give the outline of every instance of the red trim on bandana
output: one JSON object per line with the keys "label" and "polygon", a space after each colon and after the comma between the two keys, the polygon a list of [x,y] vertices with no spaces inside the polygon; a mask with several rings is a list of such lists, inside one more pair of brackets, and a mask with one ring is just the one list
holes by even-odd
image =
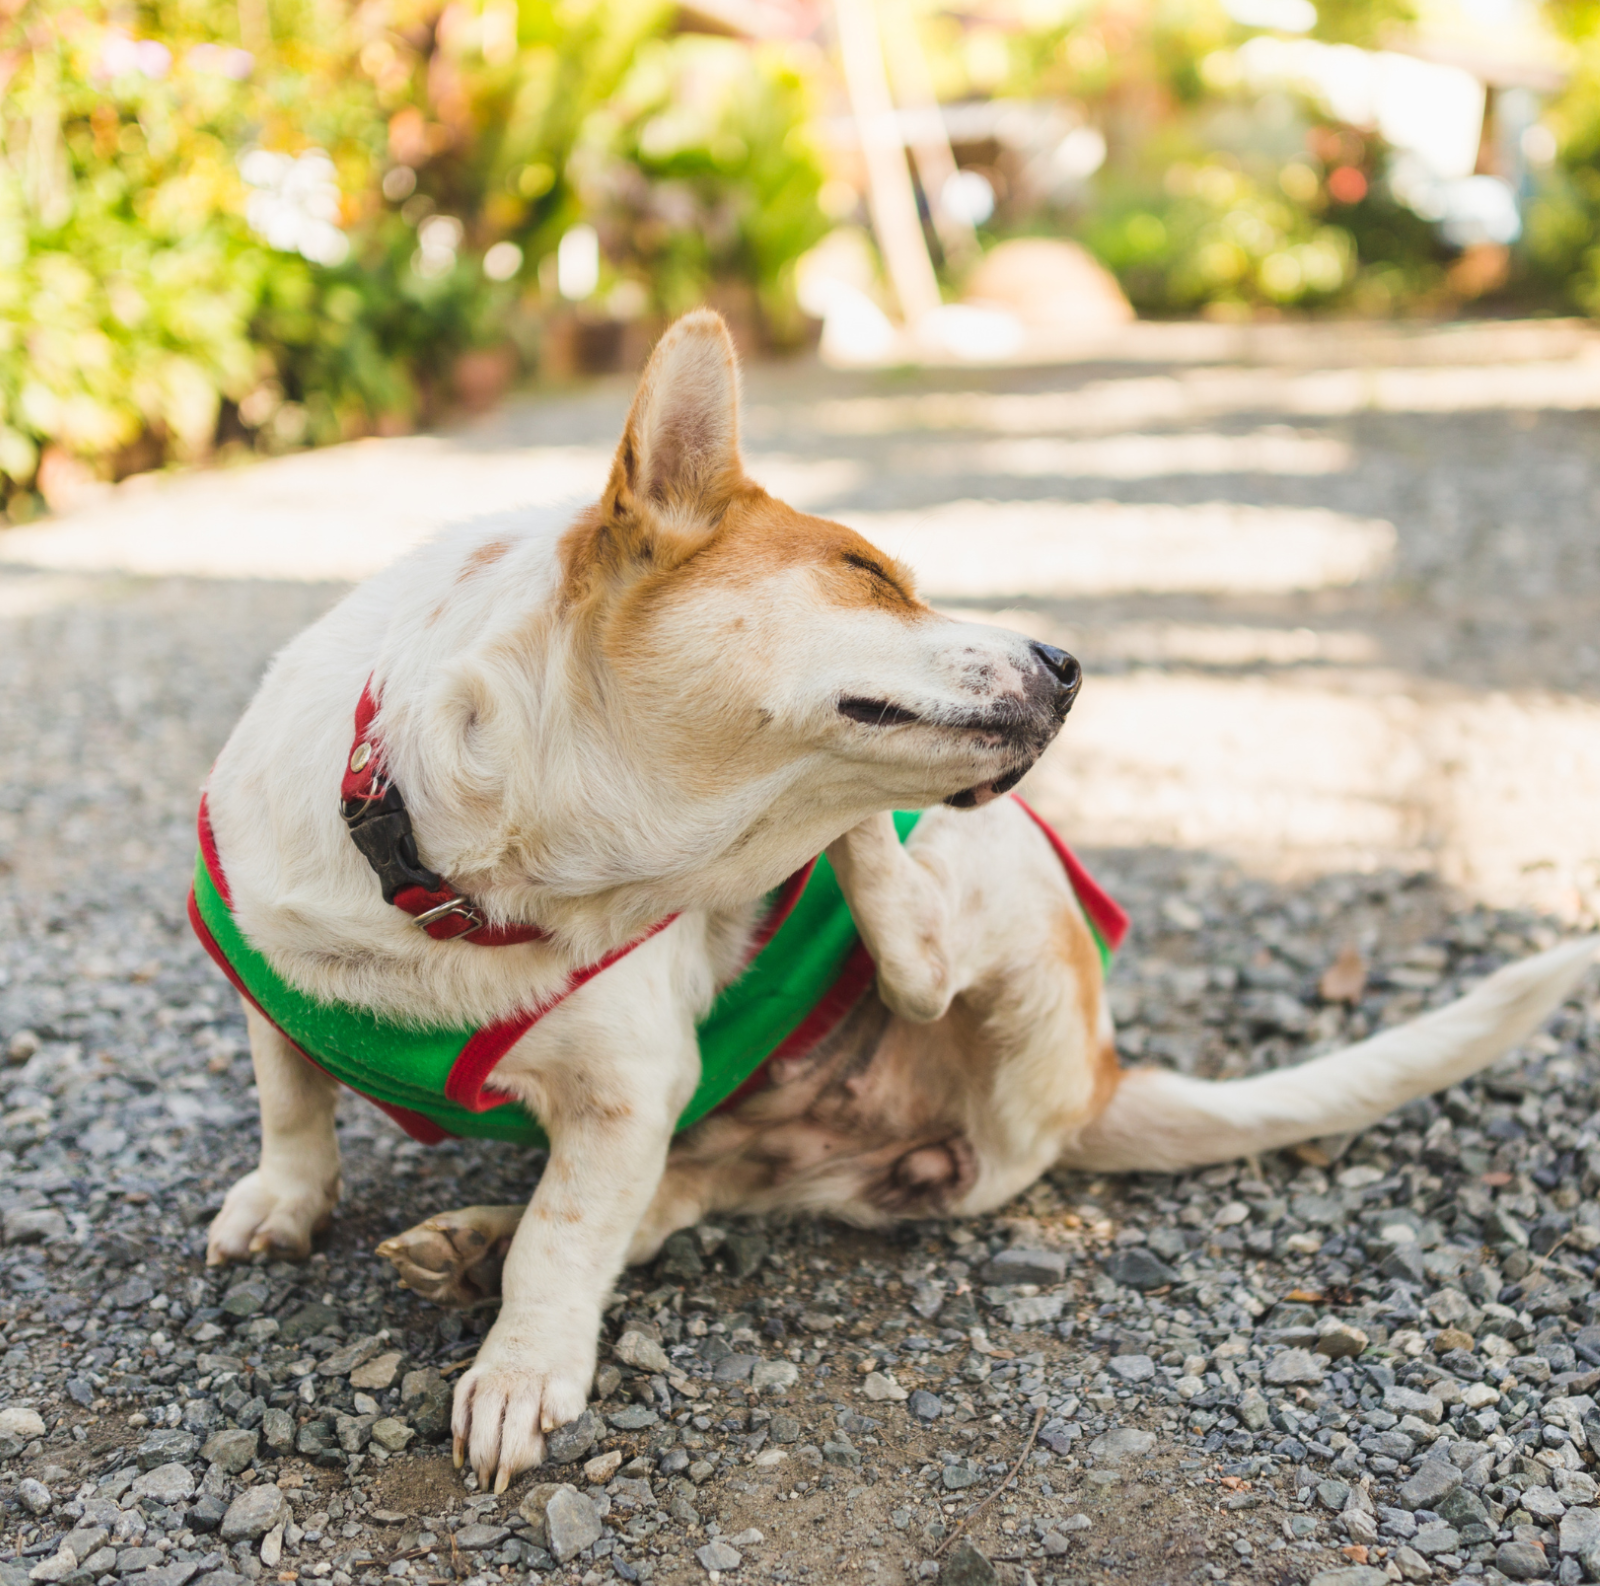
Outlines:
{"label": "red trim on bandana", "polygon": [[1047,822],[1019,797],[1012,795],[1016,802],[1044,833],[1067,872],[1072,887],[1085,913],[1113,952],[1119,949],[1126,936],[1130,922],[1127,914],[1092,877],[1079,859]]}

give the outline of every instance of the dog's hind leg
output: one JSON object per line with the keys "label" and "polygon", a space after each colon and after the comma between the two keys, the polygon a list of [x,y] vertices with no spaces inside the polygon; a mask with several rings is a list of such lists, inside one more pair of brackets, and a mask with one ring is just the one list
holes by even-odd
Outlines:
{"label": "dog's hind leg", "polygon": [[312,1234],[327,1224],[341,1192],[340,1159],[334,1123],[338,1083],[306,1060],[276,1028],[247,1004],[246,1015],[261,1116],[262,1142],[259,1167],[234,1184],[208,1232],[207,1265],[215,1266],[265,1251],[298,1260],[309,1256]]}
{"label": "dog's hind leg", "polygon": [[503,1260],[527,1207],[523,1205],[467,1207],[434,1216],[378,1245],[377,1253],[394,1263],[400,1283],[429,1301],[447,1307],[467,1307],[500,1294]]}

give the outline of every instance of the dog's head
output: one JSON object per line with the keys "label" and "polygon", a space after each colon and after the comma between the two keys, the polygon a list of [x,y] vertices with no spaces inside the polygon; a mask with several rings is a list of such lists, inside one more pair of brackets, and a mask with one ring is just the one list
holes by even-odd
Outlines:
{"label": "dog's head", "polygon": [[583,749],[562,759],[581,779],[589,860],[611,853],[610,877],[700,876],[720,895],[766,886],[868,815],[885,809],[982,804],[1013,787],[1058,732],[1080,685],[1073,657],[1005,630],[942,618],[916,596],[909,571],[841,524],[803,514],[774,499],[744,474],[738,449],[738,365],[728,333],[717,315],[702,310],[676,322],[659,344],[638,388],[603,496],[564,536],[553,630]]}

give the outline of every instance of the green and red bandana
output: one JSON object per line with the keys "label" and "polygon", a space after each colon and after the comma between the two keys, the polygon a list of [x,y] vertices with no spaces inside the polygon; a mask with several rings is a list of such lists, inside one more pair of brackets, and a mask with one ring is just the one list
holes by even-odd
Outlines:
{"label": "green and red bandana", "polygon": [[[520,1103],[491,1085],[495,1067],[518,1040],[567,996],[670,923],[668,919],[596,963],[574,971],[561,991],[539,1006],[482,1028],[415,1027],[355,1006],[322,1001],[288,983],[243,935],[234,918],[229,889],[203,799],[199,814],[200,850],[187,910],[201,942],[239,992],[310,1061],[379,1106],[415,1138],[429,1144],[451,1135],[547,1145],[539,1123]],[[698,1030],[702,1077],[676,1127],[679,1132],[757,1085],[770,1061],[803,1055],[833,1031],[871,984],[876,968],[856,929],[834,872],[823,854],[772,893],[743,974],[721,992]],[[1104,965],[1127,933],[1128,917],[1091,878],[1071,850],[1029,809],[1059,856],[1090,925]],[[915,828],[918,812],[898,812],[893,819],[902,842]],[[465,950],[446,942],[441,951]]]}

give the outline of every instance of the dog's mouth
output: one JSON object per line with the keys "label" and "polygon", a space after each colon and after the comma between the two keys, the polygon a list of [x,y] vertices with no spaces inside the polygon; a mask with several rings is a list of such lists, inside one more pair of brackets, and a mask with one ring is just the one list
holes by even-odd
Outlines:
{"label": "dog's mouth", "polygon": [[1000,777],[971,787],[949,796],[943,801],[946,805],[957,808],[975,808],[988,803],[1004,795],[1016,786],[1031,767],[1031,762],[1004,774]]}
{"label": "dog's mouth", "polygon": [[[928,718],[885,699],[849,695],[839,698],[837,709],[840,715],[871,728],[886,728],[916,724],[954,727],[960,730],[975,731],[991,737],[991,747],[1001,747],[1004,735],[1014,732],[1021,722],[991,713],[958,721],[947,722]],[[943,802],[955,808],[976,808],[999,798],[1015,787],[1032,765],[1036,756],[1030,754],[1024,763],[994,778],[971,786],[947,797]]]}
{"label": "dog's mouth", "polygon": [[922,719],[917,713],[894,704],[890,701],[854,696],[845,696],[839,700],[837,707],[839,714],[870,727],[887,727],[917,723]]}

